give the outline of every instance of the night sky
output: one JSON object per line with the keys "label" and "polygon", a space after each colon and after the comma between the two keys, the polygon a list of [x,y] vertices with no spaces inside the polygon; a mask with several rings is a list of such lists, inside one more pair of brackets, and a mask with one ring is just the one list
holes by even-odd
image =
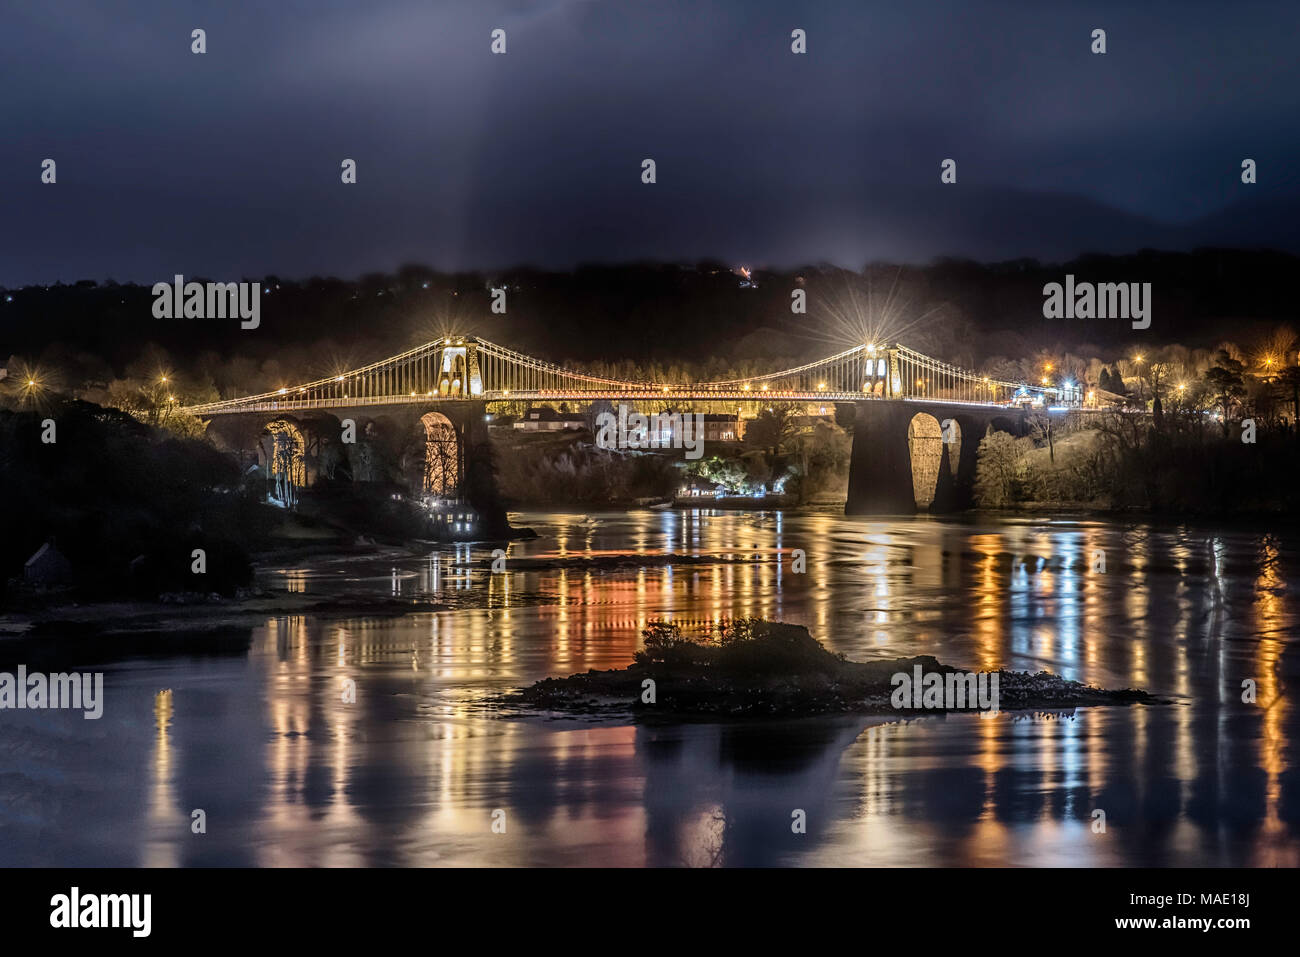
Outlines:
{"label": "night sky", "polygon": [[[846,3],[712,2],[327,2],[50,1],[0,4],[0,285],[114,278],[149,283],[178,274],[223,278],[360,274],[416,261],[447,270],[650,258],[783,265],[823,261],[856,268],[868,260],[926,261],[936,256],[1067,258],[1081,252],[1224,245],[1299,249],[1300,3]],[[1258,185],[1242,185],[1239,165],[1246,156],[1259,163]],[[940,161],[958,160],[958,184],[940,184]],[[339,182],[344,157],[358,161],[358,184]],[[509,52],[491,55],[490,32],[505,28]],[[56,159],[58,184],[41,184],[41,160]],[[658,183],[641,184],[641,160],[658,162]],[[207,30],[207,54],[190,53],[193,28]],[[790,32],[807,30],[808,54],[792,54]],[[1092,55],[1090,32],[1106,29],[1108,53]]]}

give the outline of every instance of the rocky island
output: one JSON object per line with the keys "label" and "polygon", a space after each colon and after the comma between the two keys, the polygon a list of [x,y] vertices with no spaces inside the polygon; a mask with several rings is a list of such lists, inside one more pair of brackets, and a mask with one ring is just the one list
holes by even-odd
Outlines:
{"label": "rocky island", "polygon": [[978,674],[951,667],[928,655],[857,663],[829,651],[802,626],[751,618],[723,622],[705,635],[685,636],[676,624],[652,621],[644,631],[644,646],[627,668],[545,679],[500,700],[505,707],[584,714],[633,715],[642,720],[764,716],[797,717],[836,713],[916,715],[952,711],[1044,711],[1089,706],[1158,702],[1143,690],[1103,690],[1045,672],[1034,674],[1004,670]]}

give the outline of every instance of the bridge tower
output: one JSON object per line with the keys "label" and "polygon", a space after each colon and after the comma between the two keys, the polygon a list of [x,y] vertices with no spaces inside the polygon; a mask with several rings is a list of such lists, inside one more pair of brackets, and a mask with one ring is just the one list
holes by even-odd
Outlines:
{"label": "bridge tower", "polygon": [[888,398],[898,398],[904,394],[904,385],[899,360],[899,350],[897,345],[892,345],[887,349],[888,361]]}
{"label": "bridge tower", "polygon": [[441,350],[438,364],[439,378],[436,390],[438,396],[460,398],[481,396],[484,390],[479,360],[478,342],[474,339],[458,339],[454,345],[448,337]]}

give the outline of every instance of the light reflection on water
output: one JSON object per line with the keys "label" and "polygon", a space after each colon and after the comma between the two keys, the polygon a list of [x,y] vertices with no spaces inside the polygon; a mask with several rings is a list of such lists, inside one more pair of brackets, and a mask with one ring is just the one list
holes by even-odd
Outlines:
{"label": "light reflection on water", "polygon": [[[449,546],[430,558],[324,560],[265,573],[267,587],[311,594],[433,595],[453,607],[399,618],[278,617],[255,629],[247,657],[134,660],[107,667],[108,708],[99,723],[61,714],[18,723],[18,809],[3,820],[12,863],[105,864],[415,865],[1018,864],[1051,865],[1296,864],[1300,857],[1296,710],[1284,696],[1296,666],[1296,611],[1285,584],[1298,559],[1293,542],[1275,534],[1093,522],[991,523],[850,519],[828,514],[699,512],[521,515],[542,537],[509,546],[506,573],[493,575],[485,564],[493,546]],[[930,654],[956,666],[1050,671],[1104,687],[1142,687],[1172,700],[1167,706],[1095,709],[1055,717],[963,716],[898,723],[853,718],[639,728],[575,720],[510,720],[483,707],[486,695],[544,677],[626,665],[649,618],[670,617],[689,625],[747,614],[804,624],[831,649],[855,659]],[[610,565],[631,555],[706,558],[702,563]],[[205,810],[207,834],[190,833],[191,811]],[[807,551],[807,574],[791,573],[794,549]],[[1258,705],[1240,702],[1245,679],[1256,682]],[[506,811],[506,833],[491,831],[495,809]],[[807,834],[790,829],[796,809],[807,815]],[[566,567],[528,568],[542,558],[568,561]],[[1106,572],[1089,570],[1098,549],[1105,551]],[[1106,833],[1092,831],[1096,808],[1106,814]],[[356,703],[343,701],[348,679],[356,682]],[[13,823],[39,824],[39,841]]]}

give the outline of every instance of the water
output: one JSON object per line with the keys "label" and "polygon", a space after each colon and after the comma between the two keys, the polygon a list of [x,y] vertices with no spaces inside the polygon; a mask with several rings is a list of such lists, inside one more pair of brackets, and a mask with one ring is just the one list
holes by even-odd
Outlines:
{"label": "water", "polygon": [[[1297,677],[1296,601],[1285,585],[1298,567],[1295,534],[1095,521],[965,522],[848,519],[832,514],[641,512],[626,514],[521,514],[541,538],[510,546],[511,566],[533,558],[704,556],[704,564],[511,569],[499,576],[456,560],[488,558],[488,549],[450,546],[430,559],[321,560],[262,573],[266,587],[317,594],[438,595],[451,609],[396,618],[275,617],[253,629],[247,654],[119,660],[104,664],[107,710],[99,722],[64,712],[4,712],[0,750],[0,863],[80,865],[1078,865],[1296,865],[1300,859],[1297,709],[1284,694]],[[688,623],[748,614],[797,622],[850,659],[930,653],[955,666],[1049,671],[1105,687],[1142,687],[1169,700],[1167,705],[1102,708],[1049,717],[968,715],[897,722],[851,718],[647,728],[593,720],[508,719],[483,706],[489,694],[549,676],[626,665],[647,619],[670,616]],[[1051,560],[1043,570],[1012,568],[1011,554]],[[794,548],[807,551],[807,574],[790,572]],[[1258,704],[1241,702],[1244,679],[1254,680]],[[191,833],[193,810],[206,813],[206,834]],[[1096,550],[1105,550],[1106,572],[1088,571]],[[806,816],[806,834],[792,833],[795,812]],[[355,681],[356,703],[343,702],[347,678]],[[1095,831],[1094,811],[1105,812],[1105,833]]]}

